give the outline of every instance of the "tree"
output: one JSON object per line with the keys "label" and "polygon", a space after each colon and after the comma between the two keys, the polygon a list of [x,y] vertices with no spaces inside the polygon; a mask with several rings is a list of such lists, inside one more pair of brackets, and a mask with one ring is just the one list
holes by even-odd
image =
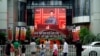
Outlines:
{"label": "tree", "polygon": [[81,28],[80,33],[80,39],[82,44],[87,44],[97,40],[96,36],[89,31],[86,27],[82,27],[84,28]]}
{"label": "tree", "polygon": [[83,44],[87,44],[92,42],[95,41],[96,41],[96,36],[94,36],[94,35],[90,33],[90,34],[85,35],[83,40]]}
{"label": "tree", "polygon": [[4,32],[0,32],[0,44],[5,44],[6,40],[6,33]]}
{"label": "tree", "polygon": [[80,30],[80,40],[83,44],[84,38],[85,36],[89,34],[89,30],[85,27],[82,27]]}
{"label": "tree", "polygon": [[96,41],[100,41],[100,33],[98,33],[96,37]]}
{"label": "tree", "polygon": [[27,28],[26,35],[26,39],[29,41],[31,41],[31,33],[30,28]]}

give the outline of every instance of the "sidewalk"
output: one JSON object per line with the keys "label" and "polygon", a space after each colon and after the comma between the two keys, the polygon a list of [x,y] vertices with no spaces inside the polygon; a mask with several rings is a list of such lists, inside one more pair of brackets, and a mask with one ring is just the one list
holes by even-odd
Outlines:
{"label": "sidewalk", "polygon": [[[68,56],[76,56],[76,51],[75,53],[76,50],[74,46],[73,45],[69,45],[69,51]],[[30,47],[29,45],[26,45],[26,54],[25,52],[26,56],[31,56]],[[5,45],[1,45],[0,48],[1,46],[0,55],[0,56],[4,56]],[[50,52],[45,51],[47,52],[44,54],[49,54],[45,56],[52,56],[52,50],[50,48]],[[57,55],[62,56],[62,51],[63,50],[59,49],[59,54]],[[39,56],[40,53],[39,50],[36,52],[36,56]],[[37,47],[38,49],[38,44]]]}

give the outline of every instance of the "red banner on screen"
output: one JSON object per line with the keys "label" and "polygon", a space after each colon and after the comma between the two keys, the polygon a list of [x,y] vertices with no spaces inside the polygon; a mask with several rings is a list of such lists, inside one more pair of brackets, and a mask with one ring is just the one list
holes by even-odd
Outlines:
{"label": "red banner on screen", "polygon": [[19,27],[16,27],[16,32],[15,39],[18,39],[19,37]]}
{"label": "red banner on screen", "polygon": [[[40,28],[45,29],[57,29],[55,28],[62,29],[66,29],[66,9],[64,8],[35,8],[35,29],[42,29]],[[56,28],[53,27],[56,26]],[[42,26],[42,27],[41,28],[41,26]]]}
{"label": "red banner on screen", "polygon": [[34,26],[30,26],[31,35],[33,36],[34,32]]}
{"label": "red banner on screen", "polygon": [[79,26],[74,29],[72,29],[73,39],[74,43],[75,42],[79,40],[80,40],[79,31],[80,33],[80,26]]}
{"label": "red banner on screen", "polygon": [[25,27],[21,27],[20,36],[20,40],[24,41],[26,37],[26,28]]}
{"label": "red banner on screen", "polygon": [[8,29],[8,39],[11,40],[12,40],[12,30],[10,29]]}

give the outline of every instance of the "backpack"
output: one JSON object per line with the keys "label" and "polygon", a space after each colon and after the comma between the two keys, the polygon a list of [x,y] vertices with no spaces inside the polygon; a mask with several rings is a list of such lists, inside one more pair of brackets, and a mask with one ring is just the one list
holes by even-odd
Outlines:
{"label": "backpack", "polygon": [[41,46],[41,51],[44,52],[45,52],[45,47],[43,43]]}
{"label": "backpack", "polygon": [[58,52],[55,48],[54,53],[55,56],[56,54],[57,56]]}

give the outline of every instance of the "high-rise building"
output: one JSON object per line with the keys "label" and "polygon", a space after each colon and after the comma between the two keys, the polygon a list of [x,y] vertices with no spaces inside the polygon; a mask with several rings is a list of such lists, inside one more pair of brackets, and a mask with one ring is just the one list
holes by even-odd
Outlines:
{"label": "high-rise building", "polygon": [[[99,25],[100,21],[100,12],[99,14],[100,10],[99,6],[100,2],[99,4],[100,1],[98,0],[0,0],[0,31],[7,31],[8,28],[12,28],[10,29],[15,30],[15,27],[18,26],[18,27],[23,26],[34,26],[34,22],[35,16],[34,17],[35,13],[34,15],[35,11],[35,8],[52,8],[50,7],[55,8],[66,8],[66,24],[67,28],[69,28],[70,29],[73,25],[82,26],[88,27],[91,31],[93,33],[96,35],[99,33],[100,33],[100,29],[99,31],[100,27]],[[12,32],[14,32],[13,30]]]}

